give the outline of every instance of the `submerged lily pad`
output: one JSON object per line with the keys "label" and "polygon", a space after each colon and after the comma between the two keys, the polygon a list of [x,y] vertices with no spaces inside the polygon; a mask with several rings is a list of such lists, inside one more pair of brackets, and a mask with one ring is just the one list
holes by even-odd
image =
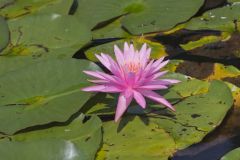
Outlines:
{"label": "submerged lily pad", "polygon": [[0,36],[1,34],[0,39],[0,51],[5,48],[8,44],[9,40],[9,35],[10,35],[7,22],[5,21],[3,17],[0,16]]}
{"label": "submerged lily pad", "polygon": [[82,122],[84,117],[80,116],[67,126],[58,126],[47,129],[25,133],[20,134],[3,139],[0,142],[0,150],[1,158],[7,160],[15,160],[19,159],[26,160],[63,160],[93,160],[102,140],[101,123],[100,119],[94,116],[91,119],[84,123]]}
{"label": "submerged lily pad", "polygon": [[[227,112],[231,107],[233,103],[232,95],[227,85],[219,81],[213,81],[211,84],[207,93],[202,93],[184,98],[181,100],[175,103],[176,110],[175,114],[165,109],[162,109],[157,112],[150,113],[143,115],[139,115],[138,117],[131,115],[126,115],[117,125],[112,122],[108,122],[104,123],[104,129],[103,146],[101,150],[99,151],[97,159],[99,160],[108,159],[122,159],[126,160],[135,159],[144,159],[154,160],[156,159],[167,160],[176,150],[183,149],[193,144],[201,141],[206,135],[217,127],[221,123]],[[150,104],[150,107],[156,107],[156,104]],[[175,88],[176,91],[180,89]]]}
{"label": "submerged lily pad", "polygon": [[221,158],[221,160],[239,160],[240,158],[240,148],[237,148],[231,151]]}
{"label": "submerged lily pad", "polygon": [[50,60],[37,63],[32,65],[28,65],[19,69],[0,76],[0,118],[0,131],[8,134],[12,134],[19,130],[32,126],[49,123],[54,121],[63,122],[67,120],[72,114],[80,110],[83,105],[91,96],[91,94],[80,90],[83,86],[84,87],[90,84],[86,80],[87,76],[81,72],[84,70],[98,70],[99,68],[95,65],[85,60],[61,59],[63,60]]}

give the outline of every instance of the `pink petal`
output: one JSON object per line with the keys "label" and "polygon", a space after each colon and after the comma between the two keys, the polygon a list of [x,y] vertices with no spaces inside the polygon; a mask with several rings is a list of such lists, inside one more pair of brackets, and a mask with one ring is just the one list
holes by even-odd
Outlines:
{"label": "pink petal", "polygon": [[150,99],[151,99],[166,106],[172,110],[175,111],[175,108],[165,99],[161,96],[156,93],[156,92],[148,90],[140,90],[140,94],[141,92],[142,94]]}
{"label": "pink petal", "polygon": [[122,51],[115,45],[114,44],[114,48],[115,56],[117,61],[120,66],[124,64],[124,59]]}
{"label": "pink petal", "polygon": [[95,71],[82,71],[86,74],[100,79],[104,79],[105,81],[105,79],[101,74],[100,76],[99,72]]}
{"label": "pink petal", "polygon": [[144,85],[137,88],[137,89],[141,89],[152,90],[167,89],[169,87],[162,85],[155,84],[157,85],[154,84],[152,85]]}
{"label": "pink petal", "polygon": [[90,91],[96,92],[100,92],[101,91],[106,87],[103,85],[96,85],[98,86],[93,86],[87,87],[80,89],[83,91],[92,92]]}
{"label": "pink petal", "polygon": [[144,72],[147,72],[145,73],[149,72],[150,68],[151,69],[154,62],[154,60],[151,60],[146,66],[144,70]]}
{"label": "pink petal", "polygon": [[111,83],[114,83],[120,85],[122,84],[122,81],[119,77],[112,75],[107,74],[102,72],[96,71],[99,75],[103,77],[102,79],[104,80],[108,80],[110,84]]}
{"label": "pink petal", "polygon": [[108,55],[101,53],[101,56],[106,60],[104,61],[108,61],[110,65],[110,70],[114,75],[119,76],[121,75],[121,72],[119,67],[115,61]]}
{"label": "pink petal", "polygon": [[102,56],[95,54],[95,55],[100,62],[110,71],[112,72],[111,67],[111,65],[108,60],[104,59]]}
{"label": "pink petal", "polygon": [[[157,61],[152,65],[153,69],[151,72],[151,74],[152,74],[158,71],[163,67],[166,65],[168,65],[166,64],[170,61],[168,60],[165,61],[159,64],[159,62]],[[161,60],[161,59],[160,58],[160,60]]]}
{"label": "pink petal", "polygon": [[119,97],[116,111],[115,118],[115,122],[117,122],[122,116],[127,109],[128,106],[132,100],[133,96],[133,93],[131,92],[123,92],[125,93],[121,93]]}
{"label": "pink petal", "polygon": [[140,51],[139,50],[140,58],[141,61],[146,59],[146,51],[147,47],[146,43],[144,43]]}
{"label": "pink petal", "polygon": [[161,79],[161,81],[171,84],[175,84],[181,82],[180,80],[170,79]]}
{"label": "pink petal", "polygon": [[148,78],[149,81],[152,80],[158,79],[159,78],[167,73],[169,71],[161,71],[163,72],[159,72],[152,75]]}
{"label": "pink petal", "polygon": [[102,80],[88,80],[89,82],[101,84],[106,83],[108,83],[108,81]]}
{"label": "pink petal", "polygon": [[[145,85],[171,85],[172,83],[168,81],[160,80],[151,80],[153,81],[149,81],[145,83],[143,84]],[[175,81],[174,79],[173,81]],[[177,80],[176,79],[176,81],[177,81]]]}
{"label": "pink petal", "polygon": [[96,85],[98,86],[92,86],[81,89],[82,91],[93,92],[104,92],[115,93],[122,92],[122,91],[121,89],[114,86],[100,85]]}
{"label": "pink petal", "polygon": [[[124,54],[127,53],[129,51],[129,47],[127,42],[125,42],[124,45]],[[124,56],[125,56],[126,55],[124,55]]]}
{"label": "pink petal", "polygon": [[131,72],[129,73],[128,73],[126,78],[126,82],[130,88],[131,87],[135,84],[135,74]]}
{"label": "pink petal", "polygon": [[134,56],[135,51],[134,48],[133,44],[130,44],[129,55],[128,56],[132,58],[130,58],[131,60]]}
{"label": "pink petal", "polygon": [[139,105],[144,109],[146,108],[146,103],[145,99],[142,94],[136,91],[133,92],[134,98]]}

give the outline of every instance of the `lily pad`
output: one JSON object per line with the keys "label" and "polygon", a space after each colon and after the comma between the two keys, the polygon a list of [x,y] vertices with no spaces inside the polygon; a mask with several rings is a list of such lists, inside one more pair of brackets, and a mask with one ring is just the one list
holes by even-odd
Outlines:
{"label": "lily pad", "polygon": [[231,151],[221,158],[221,160],[239,160],[240,158],[240,148],[237,148]]}
{"label": "lily pad", "polygon": [[4,0],[3,3],[5,4],[0,11],[0,15],[8,19],[18,18],[19,17],[27,15],[33,13],[37,11],[42,7],[43,7],[48,4],[54,3],[58,1],[60,0],[57,0],[24,0],[20,0],[14,1],[10,0],[8,1]]}
{"label": "lily pad", "polygon": [[75,15],[79,20],[79,21],[83,22],[87,24],[89,28],[93,29],[98,23],[103,22],[108,20],[119,16],[123,14],[120,8],[121,4],[121,3],[125,2],[121,0],[120,1],[104,0],[98,1],[100,0],[90,0],[92,1],[86,0],[77,0],[78,4],[78,7],[75,13]]}
{"label": "lily pad", "polygon": [[47,4],[38,11],[36,12],[37,14],[42,13],[52,13],[64,15],[68,15],[71,7],[73,4],[74,0],[56,0],[58,1],[53,1],[53,3],[51,3]]}
{"label": "lily pad", "polygon": [[[43,130],[36,131],[25,133],[20,134],[4,139],[0,141],[0,150],[1,158],[8,160],[15,160],[19,159],[30,160],[44,160],[42,159],[51,160],[79,160],[77,159],[86,160],[93,160],[102,140],[101,123],[100,119],[94,116],[91,119],[84,123],[82,122],[84,117],[80,116],[67,126],[58,126]],[[11,139],[11,141],[8,140]]]}
{"label": "lily pad", "polygon": [[[71,46],[76,45],[80,47],[87,43],[87,42],[91,40],[91,34],[89,29],[85,25],[80,22],[78,22],[76,18],[72,16],[68,15],[63,15],[52,13],[54,14],[38,14],[24,17],[16,19],[9,21],[9,27],[11,31],[11,42],[13,46],[20,45],[27,45],[28,47],[35,46],[40,46],[45,49],[58,48],[62,48]],[[47,25],[47,30],[45,29]]]}
{"label": "lily pad", "polygon": [[189,29],[196,30],[207,29],[224,31],[233,33],[238,28],[237,26],[240,20],[240,14],[239,9],[240,11],[240,4],[238,3],[233,4],[235,5],[228,5],[221,8],[214,9],[206,12],[200,17],[194,18],[186,24],[186,28]]}
{"label": "lily pad", "polygon": [[67,58],[71,59],[73,54],[79,49],[73,48],[68,48],[54,49],[47,51],[43,50],[43,48],[33,47],[29,48],[19,47],[14,47],[12,48],[10,47],[5,49],[2,53],[3,54],[0,58],[0,76],[8,72],[16,70],[24,66],[30,65],[39,62],[54,59],[62,59]]}
{"label": "lily pad", "polygon": [[[129,15],[125,16],[123,20],[122,21],[123,26],[134,35],[139,35],[145,33],[160,31],[166,31],[171,29],[179,23],[186,21],[190,18],[195,14],[197,13],[197,12],[203,4],[204,0],[181,0],[183,1],[175,0],[149,0],[145,1],[136,1],[130,5],[126,6],[125,10],[129,11]],[[135,9],[137,8],[140,9],[136,12]],[[132,12],[133,9],[135,12]]]}
{"label": "lily pad", "polygon": [[8,44],[9,40],[9,35],[10,35],[7,22],[5,21],[3,17],[0,16],[0,36],[1,34],[0,39],[0,51],[5,48]]}
{"label": "lily pad", "polygon": [[36,125],[46,124],[54,121],[63,122],[67,120],[71,115],[80,110],[83,105],[92,95],[79,89],[90,84],[86,80],[87,76],[81,72],[84,70],[96,70],[100,69],[96,65],[85,60],[64,59],[60,60],[55,59],[41,62],[32,65],[28,65],[19,69],[0,76],[0,95],[1,99],[0,104],[0,131],[8,134],[12,134],[19,130]]}
{"label": "lily pad", "polygon": [[[162,109],[157,112],[150,113],[143,115],[139,115],[138,117],[131,115],[126,115],[117,125],[112,122],[108,122],[104,123],[104,129],[103,146],[101,150],[99,151],[97,159],[99,160],[108,159],[122,159],[126,160],[131,159],[146,159],[153,160],[157,159],[166,160],[173,155],[176,150],[183,149],[193,144],[201,141],[206,135],[217,127],[221,123],[227,112],[231,107],[233,103],[233,99],[230,91],[226,84],[220,81],[212,81],[210,85],[209,90],[205,93],[194,95],[184,98],[175,104],[176,112],[173,113],[165,109]],[[158,106],[155,104],[149,104],[153,107]]]}
{"label": "lily pad", "polygon": [[[116,124],[113,122],[108,122],[103,125],[104,129],[104,140],[102,149],[99,151],[96,160],[110,160],[114,159],[125,160],[134,160],[132,159],[141,160],[167,160],[169,156],[169,152],[171,155],[175,150],[175,145],[174,140],[170,137],[168,133],[162,129],[158,128],[158,125],[150,122],[146,126],[143,121],[147,119],[145,118],[141,119],[137,117],[128,116],[123,119],[121,124]],[[127,124],[119,133],[118,128],[122,127],[126,122]]]}
{"label": "lily pad", "polygon": [[114,38],[122,38],[131,37],[131,35],[123,29],[121,23],[120,19],[118,19],[113,22],[109,24],[102,28],[94,30],[92,33],[93,35],[93,39],[97,39]]}
{"label": "lily pad", "polygon": [[99,24],[110,21],[115,18],[123,16],[121,22],[124,27],[131,33],[135,35],[139,35],[145,33],[160,31],[164,31],[168,30],[172,28],[179,23],[187,20],[195,14],[203,4],[204,0],[197,0],[193,1],[189,0],[180,1],[174,0],[150,0],[144,1],[140,0],[136,1],[122,0],[116,1],[106,0],[102,1],[94,0],[90,1],[84,0],[78,0],[78,8],[76,12],[76,16],[82,21],[88,24],[92,29]]}

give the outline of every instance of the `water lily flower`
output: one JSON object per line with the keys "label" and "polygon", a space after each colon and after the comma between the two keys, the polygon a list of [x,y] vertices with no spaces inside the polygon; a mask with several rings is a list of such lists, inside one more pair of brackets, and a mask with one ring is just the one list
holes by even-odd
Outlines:
{"label": "water lily flower", "polygon": [[83,71],[88,75],[89,75],[95,78],[89,81],[94,83],[97,85],[88,87],[82,89],[83,91],[94,92],[120,93],[116,110],[115,119],[116,123],[118,121],[127,109],[132,100],[135,99],[138,104],[144,109],[146,108],[146,101],[144,97],[146,97],[163,105],[175,111],[174,107],[163,97],[155,92],[155,90],[167,89],[169,85],[171,85],[179,82],[178,80],[170,79],[159,79],[168,72],[159,70],[166,65],[168,61],[164,61],[164,57],[161,58],[155,61],[150,59],[151,48],[147,48],[147,44],[143,44],[143,45],[140,51],[134,49],[134,46],[125,42],[124,45],[124,49],[122,52],[115,44],[114,49],[116,61],[112,59],[109,55],[101,53],[100,55],[95,54],[98,59],[112,74],[108,74],[103,72],[97,71]]}

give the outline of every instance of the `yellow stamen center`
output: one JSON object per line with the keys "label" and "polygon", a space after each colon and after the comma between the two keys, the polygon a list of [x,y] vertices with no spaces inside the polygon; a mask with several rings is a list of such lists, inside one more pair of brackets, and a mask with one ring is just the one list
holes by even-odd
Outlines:
{"label": "yellow stamen center", "polygon": [[134,73],[138,72],[141,67],[141,66],[140,62],[136,63],[137,62],[129,62],[125,64],[125,65],[129,72],[133,72]]}

